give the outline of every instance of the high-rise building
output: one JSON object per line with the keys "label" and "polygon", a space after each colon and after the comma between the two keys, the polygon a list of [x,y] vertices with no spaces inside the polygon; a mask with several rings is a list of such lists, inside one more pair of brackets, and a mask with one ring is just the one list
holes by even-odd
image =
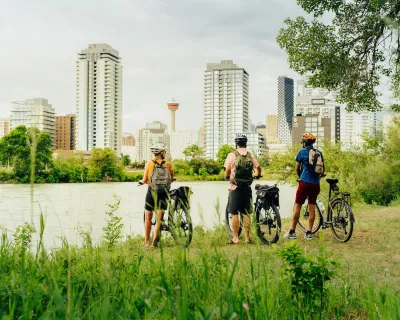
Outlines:
{"label": "high-rise building", "polygon": [[257,125],[255,129],[256,133],[262,134],[266,140],[267,133],[267,130],[265,125]]}
{"label": "high-rise building", "polygon": [[374,135],[377,124],[377,113],[375,112],[364,111],[359,113],[353,112],[348,112],[345,107],[346,106],[341,106],[340,134],[340,139],[344,147],[347,148],[354,144],[361,144],[363,140],[361,136],[365,131],[371,135]]}
{"label": "high-rise building", "polygon": [[14,102],[12,103],[11,114],[10,128],[11,130],[21,125],[25,125],[27,127],[35,127],[41,131],[49,133],[52,139],[54,139],[55,123],[55,109],[49,104],[47,99],[39,98],[34,98],[32,99],[27,99],[26,101]]}
{"label": "high-rise building", "polygon": [[170,151],[172,160],[173,159],[184,159],[185,157],[183,153],[186,148],[192,145],[198,145],[199,132],[197,131],[176,131],[171,133],[171,144]]}
{"label": "high-rise building", "polygon": [[84,151],[90,151],[94,148],[110,148],[119,154],[121,147],[122,125],[122,70],[121,59],[118,52],[110,46],[106,44],[90,44],[88,48],[78,53],[78,59],[76,65],[76,91],[77,95],[76,134],[76,149]]}
{"label": "high-rise building", "polygon": [[124,146],[136,146],[136,140],[133,134],[128,133],[124,133],[122,134],[122,138],[121,145]]}
{"label": "high-rise building", "polygon": [[208,63],[204,75],[204,120],[206,136],[205,144],[206,154],[207,158],[215,159],[218,151],[221,146],[225,144],[234,146],[234,140],[237,133],[244,133],[249,131],[248,103],[249,77],[248,73],[243,69],[234,64],[232,60],[224,60],[219,63]]}
{"label": "high-rise building", "polygon": [[152,159],[154,157],[150,150],[151,146],[158,143],[164,144],[166,148],[167,154],[167,158],[171,157],[170,156],[170,136],[167,132],[167,125],[157,121],[151,123],[147,123],[146,128],[139,131],[139,148],[137,156],[139,162],[147,161]]}
{"label": "high-rise building", "polygon": [[318,115],[323,118],[327,118],[331,119],[331,123],[330,127],[331,131],[330,138],[331,136],[331,141],[337,141],[341,140],[341,108],[340,104],[334,102],[333,100],[321,97],[313,96],[296,96],[296,115]]}
{"label": "high-rise building", "polygon": [[291,144],[291,139],[292,123],[294,112],[294,80],[285,76],[280,76],[278,79],[278,137],[282,144]]}
{"label": "high-rise building", "polygon": [[0,117],[0,139],[6,135],[9,134],[10,130],[10,118],[6,117]]}
{"label": "high-rise building", "polygon": [[297,95],[300,96],[307,96],[320,97],[320,98],[324,97],[330,93],[327,89],[319,88],[320,87],[314,88],[308,85],[307,84],[309,77],[305,76],[302,80],[298,80],[297,83]]}
{"label": "high-rise building", "polygon": [[75,134],[76,136],[75,129],[75,115],[70,114],[63,116],[56,116],[55,123],[55,137],[53,146],[54,150],[75,150]]}
{"label": "high-rise building", "polygon": [[137,153],[136,140],[133,134],[127,133],[123,133],[122,136],[121,155],[127,155],[130,157],[131,161],[136,161],[137,159]]}
{"label": "high-rise building", "polygon": [[267,144],[279,144],[280,142],[278,138],[278,121],[276,113],[271,115],[267,115],[266,118],[266,138]]}
{"label": "high-rise building", "polygon": [[203,122],[202,125],[200,127],[199,133],[198,144],[201,149],[205,150],[205,136],[206,132],[205,131],[205,126]]}
{"label": "high-rise building", "polygon": [[294,116],[293,120],[292,139],[292,145],[299,145],[302,141],[302,134],[306,132],[313,134],[316,138],[316,143],[313,145],[317,148],[323,146],[322,142],[326,139],[330,141],[333,140],[331,126],[332,119],[328,117],[323,117],[318,114],[306,114],[301,116],[299,115]]}
{"label": "high-rise building", "polygon": [[265,137],[262,134],[258,133],[246,133],[247,139],[248,139],[247,144],[247,150],[251,152],[256,156],[259,157],[264,154],[267,150]]}
{"label": "high-rise building", "polygon": [[385,105],[381,111],[377,112],[377,127],[380,129],[386,130],[389,125],[395,120],[400,120],[400,114],[396,113],[395,112],[391,110],[390,105]]}

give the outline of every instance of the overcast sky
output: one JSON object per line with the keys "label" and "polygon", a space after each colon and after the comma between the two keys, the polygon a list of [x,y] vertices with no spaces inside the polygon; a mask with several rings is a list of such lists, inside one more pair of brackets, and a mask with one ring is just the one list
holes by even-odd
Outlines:
{"label": "overcast sky", "polygon": [[169,124],[169,113],[166,103],[173,97],[181,104],[177,114],[177,130],[199,130],[203,116],[203,79],[206,63],[232,60],[250,74],[250,117],[254,123],[265,122],[265,114],[277,112],[277,78],[281,75],[288,75],[299,79],[297,75],[289,69],[285,52],[276,45],[276,36],[285,18],[303,15],[295,0],[110,0],[40,0],[0,0],[0,39],[2,46],[0,53],[0,117],[9,115],[11,102],[36,97],[46,98],[55,108],[58,115],[75,112],[75,70],[76,54],[90,43],[107,43],[120,52],[123,66],[123,131],[135,133],[147,123],[156,119]]}

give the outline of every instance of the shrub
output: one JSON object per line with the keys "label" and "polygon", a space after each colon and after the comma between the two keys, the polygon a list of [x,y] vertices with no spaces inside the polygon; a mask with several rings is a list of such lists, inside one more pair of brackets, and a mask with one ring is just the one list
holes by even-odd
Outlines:
{"label": "shrub", "polygon": [[9,182],[14,180],[14,176],[13,172],[10,171],[0,170],[0,182]]}

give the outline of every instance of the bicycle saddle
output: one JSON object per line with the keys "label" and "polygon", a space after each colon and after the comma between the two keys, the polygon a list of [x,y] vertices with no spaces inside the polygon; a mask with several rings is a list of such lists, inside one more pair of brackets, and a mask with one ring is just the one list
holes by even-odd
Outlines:
{"label": "bicycle saddle", "polygon": [[330,184],[337,184],[339,180],[337,179],[326,179],[326,182]]}

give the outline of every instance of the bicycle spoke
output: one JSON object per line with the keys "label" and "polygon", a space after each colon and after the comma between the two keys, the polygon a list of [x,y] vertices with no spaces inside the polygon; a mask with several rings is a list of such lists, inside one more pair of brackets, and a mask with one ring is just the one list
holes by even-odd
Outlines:
{"label": "bicycle spoke", "polygon": [[278,240],[280,231],[280,218],[277,216],[272,208],[269,208],[269,210],[265,210],[264,208],[259,208],[257,212],[257,231],[260,238],[264,243],[269,244],[275,243]]}

